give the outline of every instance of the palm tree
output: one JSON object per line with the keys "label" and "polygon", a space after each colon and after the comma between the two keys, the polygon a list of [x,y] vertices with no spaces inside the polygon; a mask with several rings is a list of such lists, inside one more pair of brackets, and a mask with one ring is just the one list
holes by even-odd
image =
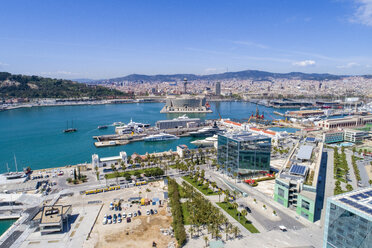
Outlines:
{"label": "palm tree", "polygon": [[219,197],[219,203],[220,201],[220,197],[222,194],[221,190],[220,192],[219,190],[218,193],[217,193]]}
{"label": "palm tree", "polygon": [[115,175],[115,176],[117,184],[118,185],[119,184],[118,181],[119,176],[120,178],[120,174],[116,169],[115,172],[114,171]]}
{"label": "palm tree", "polygon": [[193,225],[191,225],[188,231],[189,231],[191,239],[192,237],[193,239],[194,229]]}
{"label": "palm tree", "polygon": [[213,190],[214,191],[217,185],[216,182],[212,182],[212,185],[211,183]]}
{"label": "palm tree", "polygon": [[[237,209],[238,207],[238,203],[235,202],[233,203],[232,204],[233,209]],[[239,218],[239,222],[240,220],[240,213],[238,210]]]}
{"label": "palm tree", "polygon": [[204,236],[205,245],[207,248],[208,244],[208,240],[209,242],[208,236]]}
{"label": "palm tree", "polygon": [[106,182],[106,187],[107,185],[108,174],[106,174],[104,175]]}
{"label": "palm tree", "polygon": [[123,160],[120,165],[121,165],[121,168],[124,172],[126,168],[126,166],[124,162]]}
{"label": "palm tree", "polygon": [[237,176],[238,176],[237,172],[234,172],[233,175],[235,179],[235,183],[236,185]]}
{"label": "palm tree", "polygon": [[96,171],[96,176],[98,181],[99,180],[99,176],[100,172],[98,171]]}
{"label": "palm tree", "polygon": [[246,211],[248,210],[243,209],[241,212],[241,214],[244,216],[242,217],[246,217],[248,212]]}
{"label": "palm tree", "polygon": [[240,231],[240,229],[236,226],[234,226],[233,229],[234,236],[235,238],[239,235]]}
{"label": "palm tree", "polygon": [[231,172],[231,170],[230,166],[227,170],[228,170],[229,176]]}
{"label": "palm tree", "polygon": [[228,235],[230,231],[230,225],[226,225],[225,231],[226,237],[226,242],[228,239]]}
{"label": "palm tree", "polygon": [[115,171],[116,169],[115,165],[112,164],[111,167],[112,171]]}

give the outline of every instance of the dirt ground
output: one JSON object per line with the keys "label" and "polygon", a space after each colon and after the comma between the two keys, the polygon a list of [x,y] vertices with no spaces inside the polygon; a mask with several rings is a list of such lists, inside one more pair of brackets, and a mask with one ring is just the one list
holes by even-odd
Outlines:
{"label": "dirt ground", "polygon": [[168,244],[172,242],[177,242],[171,236],[162,234],[160,229],[170,228],[173,217],[166,215],[166,208],[162,207],[157,215],[134,217],[131,223],[125,223],[106,225],[102,225],[99,221],[96,225],[91,236],[94,242],[91,242],[91,247],[98,248],[111,247],[109,248],[128,247],[152,247],[152,243],[154,240],[159,248],[168,247]]}

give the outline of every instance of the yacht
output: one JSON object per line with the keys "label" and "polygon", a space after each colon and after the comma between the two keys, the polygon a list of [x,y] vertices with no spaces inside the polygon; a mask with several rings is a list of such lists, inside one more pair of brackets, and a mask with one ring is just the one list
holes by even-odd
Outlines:
{"label": "yacht", "polygon": [[77,130],[77,129],[73,127],[73,121],[71,121],[71,128],[68,127],[68,120],[67,122],[67,128],[62,131],[65,133],[70,133],[78,131]]}
{"label": "yacht", "polygon": [[195,137],[202,137],[211,136],[215,134],[220,130],[215,122],[213,126],[211,127],[205,127],[199,130],[194,132],[190,132],[190,136]]}
{"label": "yacht", "polygon": [[125,123],[119,122],[115,122],[111,125],[116,126],[120,126],[124,124]]}
{"label": "yacht", "polygon": [[101,125],[103,126],[98,126],[98,129],[107,129],[109,127],[106,125]]}
{"label": "yacht", "polygon": [[179,137],[177,137],[177,136],[165,133],[161,133],[157,134],[148,136],[143,139],[145,141],[163,141],[179,139]]}
{"label": "yacht", "polygon": [[218,141],[218,137],[219,136],[215,135],[214,136],[206,138],[207,139],[201,140],[197,140],[190,142],[193,144],[197,146],[198,147],[212,147],[216,145],[214,144]]}

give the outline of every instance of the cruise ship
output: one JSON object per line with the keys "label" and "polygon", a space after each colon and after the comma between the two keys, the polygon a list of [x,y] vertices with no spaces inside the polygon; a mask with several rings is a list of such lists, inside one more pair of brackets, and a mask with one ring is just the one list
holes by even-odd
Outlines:
{"label": "cruise ship", "polygon": [[194,132],[190,132],[190,136],[195,137],[204,137],[211,136],[215,134],[220,131],[215,121],[213,127],[205,127],[199,130]]}
{"label": "cruise ship", "polygon": [[144,138],[143,140],[148,142],[149,141],[163,141],[179,139],[179,137],[177,137],[177,136],[165,133],[158,133],[160,134],[151,135]]}

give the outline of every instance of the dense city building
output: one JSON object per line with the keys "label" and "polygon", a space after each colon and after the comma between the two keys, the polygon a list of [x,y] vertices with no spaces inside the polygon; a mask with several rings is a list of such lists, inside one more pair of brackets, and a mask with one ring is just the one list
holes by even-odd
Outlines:
{"label": "dense city building", "polygon": [[372,244],[372,187],[369,187],[338,195],[328,199],[327,204],[324,235],[323,248],[348,248],[352,247],[365,248],[370,248]]}

